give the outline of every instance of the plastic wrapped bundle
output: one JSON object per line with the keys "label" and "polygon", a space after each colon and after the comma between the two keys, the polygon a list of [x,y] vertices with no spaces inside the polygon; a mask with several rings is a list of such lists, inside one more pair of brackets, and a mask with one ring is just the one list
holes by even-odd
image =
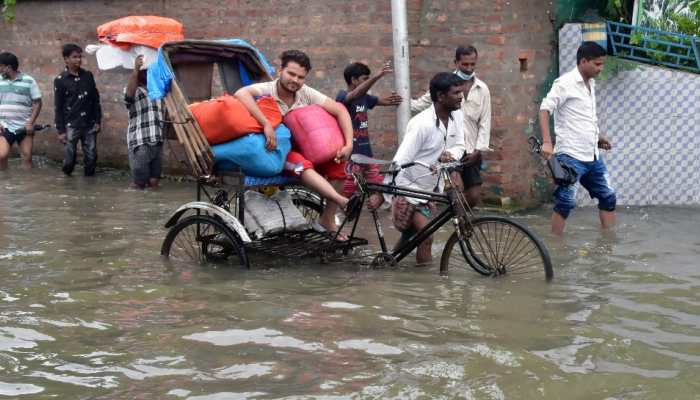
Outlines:
{"label": "plastic wrapped bundle", "polygon": [[169,41],[184,40],[184,32],[182,24],[174,19],[156,16],[129,16],[108,22],[97,27],[97,33],[98,39],[102,42],[125,49],[133,45],[144,45],[155,49],[159,48],[162,43]]}
{"label": "plastic wrapped bundle", "polygon": [[309,228],[309,224],[301,213],[293,203],[291,195],[286,191],[281,190],[269,197],[255,191],[246,191],[244,195],[245,205],[245,213],[244,220],[246,228],[251,236],[257,238],[286,231],[301,231]]}
{"label": "plastic wrapped bundle", "polygon": [[212,146],[215,162],[218,170],[225,171],[239,168],[247,175],[258,177],[269,177],[278,175],[282,172],[286,158],[291,148],[290,131],[281,123],[276,130],[277,148],[272,151],[266,150],[265,145],[266,141],[265,136],[261,133],[250,134],[229,142]]}

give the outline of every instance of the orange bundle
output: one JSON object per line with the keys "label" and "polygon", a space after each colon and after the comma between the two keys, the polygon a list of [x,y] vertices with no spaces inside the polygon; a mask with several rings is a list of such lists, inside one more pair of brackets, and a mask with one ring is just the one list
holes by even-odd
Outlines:
{"label": "orange bundle", "polygon": [[102,42],[127,50],[132,45],[143,45],[158,49],[162,43],[169,41],[184,40],[184,32],[182,24],[173,19],[155,16],[129,16],[112,21],[99,26],[97,30],[98,39]]}
{"label": "orange bundle", "polygon": [[[262,125],[251,115],[245,106],[234,97],[229,95],[225,95],[218,98],[189,105],[189,109],[200,126],[209,143],[214,144],[223,143],[240,137],[249,133],[261,133],[263,129]],[[275,129],[282,121],[282,117],[278,106],[273,98],[268,96],[260,98],[256,104]]]}

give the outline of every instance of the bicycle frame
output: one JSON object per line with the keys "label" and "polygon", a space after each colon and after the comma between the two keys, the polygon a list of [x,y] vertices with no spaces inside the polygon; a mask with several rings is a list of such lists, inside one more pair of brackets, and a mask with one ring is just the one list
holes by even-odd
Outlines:
{"label": "bicycle frame", "polygon": [[[448,207],[434,218],[423,228],[414,234],[408,241],[400,243],[398,247],[389,252],[384,236],[380,221],[375,210],[371,211],[381,248],[383,257],[388,257],[393,263],[397,263],[407,256],[425,240],[431,236],[445,224],[453,218],[456,229],[460,230],[453,205],[447,194],[438,193],[419,190],[393,185],[370,183],[366,181],[362,175],[352,173],[362,194],[362,206],[370,193],[375,192],[416,199],[445,205]],[[441,171],[441,174],[448,175],[445,171]],[[454,187],[447,190],[456,190]],[[353,228],[352,235],[355,229]]]}

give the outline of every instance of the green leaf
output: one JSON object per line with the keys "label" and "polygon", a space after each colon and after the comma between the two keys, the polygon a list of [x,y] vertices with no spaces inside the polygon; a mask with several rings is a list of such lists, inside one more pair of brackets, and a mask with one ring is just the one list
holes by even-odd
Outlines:
{"label": "green leaf", "polygon": [[4,0],[3,3],[2,11],[2,15],[5,21],[6,22],[10,22],[14,20],[15,15],[14,13],[14,9],[16,4],[16,0]]}

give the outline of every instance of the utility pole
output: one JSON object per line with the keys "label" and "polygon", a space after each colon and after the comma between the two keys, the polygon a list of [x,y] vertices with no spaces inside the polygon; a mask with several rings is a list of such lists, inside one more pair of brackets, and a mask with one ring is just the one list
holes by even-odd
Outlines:
{"label": "utility pole", "polygon": [[406,0],[391,0],[392,20],[393,44],[394,71],[395,83],[396,92],[404,99],[397,109],[397,121],[396,126],[398,134],[399,143],[402,141],[410,115],[410,95],[409,52],[407,22]]}

